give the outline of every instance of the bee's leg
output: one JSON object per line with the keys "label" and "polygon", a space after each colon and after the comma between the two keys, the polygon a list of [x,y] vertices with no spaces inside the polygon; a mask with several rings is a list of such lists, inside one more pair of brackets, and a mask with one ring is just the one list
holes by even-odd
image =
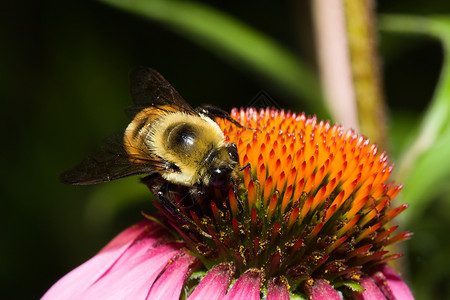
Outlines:
{"label": "bee's leg", "polygon": [[242,202],[239,196],[238,197],[237,189],[236,184],[237,186],[235,179],[231,178],[230,179],[231,183],[232,181],[233,187],[233,193],[238,203],[241,210],[242,212],[244,209],[244,207]]}
{"label": "bee's leg", "polygon": [[155,198],[157,198],[157,201],[164,210],[168,212],[174,217],[180,218],[179,217],[182,215],[178,213],[179,211],[177,207],[172,201],[165,197],[165,195],[164,191],[159,191],[155,194]]}
{"label": "bee's leg", "polygon": [[141,183],[145,184],[153,194],[156,198],[158,194],[164,187],[167,188],[167,181],[163,179],[159,173],[155,173],[148,175],[145,177],[140,179]]}
{"label": "bee's leg", "polygon": [[232,181],[233,188],[233,192],[237,200],[237,194],[236,181],[232,178],[230,178],[231,183]]}
{"label": "bee's leg", "polygon": [[189,225],[193,225],[191,220],[187,218],[184,212],[185,209],[180,208],[179,204],[175,203],[173,199],[168,199],[176,196],[172,192],[170,186],[169,188],[170,183],[166,182],[155,195],[156,201],[159,208],[169,219],[174,218],[179,221],[185,224]]}
{"label": "bee's leg", "polygon": [[205,186],[203,184],[199,184],[194,188],[196,189],[190,189],[190,194],[197,197],[199,196],[201,197],[205,195],[206,191]]}
{"label": "bee's leg", "polygon": [[210,197],[212,193],[212,188],[210,187],[204,186],[203,184],[199,184],[194,188],[190,189],[189,194],[192,200],[192,206],[190,209],[196,210],[198,213],[198,210],[203,211],[209,209],[210,202],[209,201],[211,197]]}
{"label": "bee's leg", "polygon": [[183,221],[181,222],[189,223],[189,222],[177,203],[172,200],[179,195],[177,186],[172,184],[161,177],[158,173],[154,173],[145,177],[141,179],[141,182],[145,184],[150,190],[154,196],[154,205],[163,213],[169,218],[173,218]]}

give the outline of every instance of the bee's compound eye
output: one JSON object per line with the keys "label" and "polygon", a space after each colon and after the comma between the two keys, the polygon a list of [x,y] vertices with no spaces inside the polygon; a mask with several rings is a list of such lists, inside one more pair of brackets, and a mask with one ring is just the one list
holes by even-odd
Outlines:
{"label": "bee's compound eye", "polygon": [[212,185],[215,187],[221,187],[225,185],[229,179],[230,168],[226,167],[220,167],[216,169],[215,169],[212,175]]}
{"label": "bee's compound eye", "polygon": [[231,159],[235,162],[239,162],[239,157],[237,148],[235,144],[233,143],[231,143],[228,147],[228,153]]}

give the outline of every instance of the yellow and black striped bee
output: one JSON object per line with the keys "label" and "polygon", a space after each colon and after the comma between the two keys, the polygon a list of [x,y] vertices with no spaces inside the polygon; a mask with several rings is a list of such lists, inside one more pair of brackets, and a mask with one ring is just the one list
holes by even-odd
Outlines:
{"label": "yellow and black striped bee", "polygon": [[[132,99],[134,104],[127,110],[133,119],[122,135],[107,139],[99,152],[89,157],[76,167],[62,174],[60,178],[63,183],[79,185],[86,185],[109,181],[132,175],[145,174],[150,175],[143,181],[155,192],[166,182],[176,186],[186,187],[190,193],[197,193],[208,187],[220,188],[230,183],[234,184],[240,170],[238,152],[235,144],[226,142],[223,133],[213,118],[223,118],[228,120],[239,127],[243,127],[225,112],[217,108],[209,106],[193,109],[167,81],[155,70],[145,67],[138,67],[131,72],[130,77]],[[150,187],[154,183],[155,187]]]}

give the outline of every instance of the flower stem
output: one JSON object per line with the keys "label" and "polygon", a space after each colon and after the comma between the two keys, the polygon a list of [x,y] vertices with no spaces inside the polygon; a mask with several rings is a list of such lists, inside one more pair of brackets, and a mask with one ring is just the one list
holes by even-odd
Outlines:
{"label": "flower stem", "polygon": [[359,121],[361,133],[367,136],[373,141],[377,143],[382,150],[387,149],[387,129],[384,98],[377,48],[377,42],[375,30],[374,1],[370,0],[345,0],[345,11],[347,27],[348,50],[350,55],[350,62],[352,71],[353,81]]}
{"label": "flower stem", "polygon": [[359,131],[359,127],[355,97],[354,87],[352,79],[352,72],[350,63],[344,9],[342,1],[312,0],[311,4],[314,26],[318,65],[320,70],[320,77],[326,103],[330,110],[334,120],[341,124],[346,128],[352,128]]}

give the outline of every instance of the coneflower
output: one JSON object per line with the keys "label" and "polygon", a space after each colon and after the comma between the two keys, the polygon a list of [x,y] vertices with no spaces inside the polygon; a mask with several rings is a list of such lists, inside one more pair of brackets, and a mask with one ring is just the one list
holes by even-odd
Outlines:
{"label": "coneflower", "polygon": [[169,200],[177,205],[176,214],[155,203],[163,214],[150,217],[120,234],[94,257],[62,278],[44,295],[43,299],[288,299],[414,299],[409,288],[386,263],[402,255],[388,253],[386,246],[409,238],[411,234],[406,232],[394,234],[396,227],[389,222],[406,208],[406,204],[395,206],[394,199],[402,187],[388,182],[392,169],[385,154],[363,137],[336,125],[288,112],[271,109],[259,110],[250,108],[232,111],[231,116],[247,128],[239,128],[225,120],[217,120],[227,140],[236,144],[242,166],[241,179],[228,191],[216,190],[211,199],[196,202],[188,196],[191,205],[168,193]]}

